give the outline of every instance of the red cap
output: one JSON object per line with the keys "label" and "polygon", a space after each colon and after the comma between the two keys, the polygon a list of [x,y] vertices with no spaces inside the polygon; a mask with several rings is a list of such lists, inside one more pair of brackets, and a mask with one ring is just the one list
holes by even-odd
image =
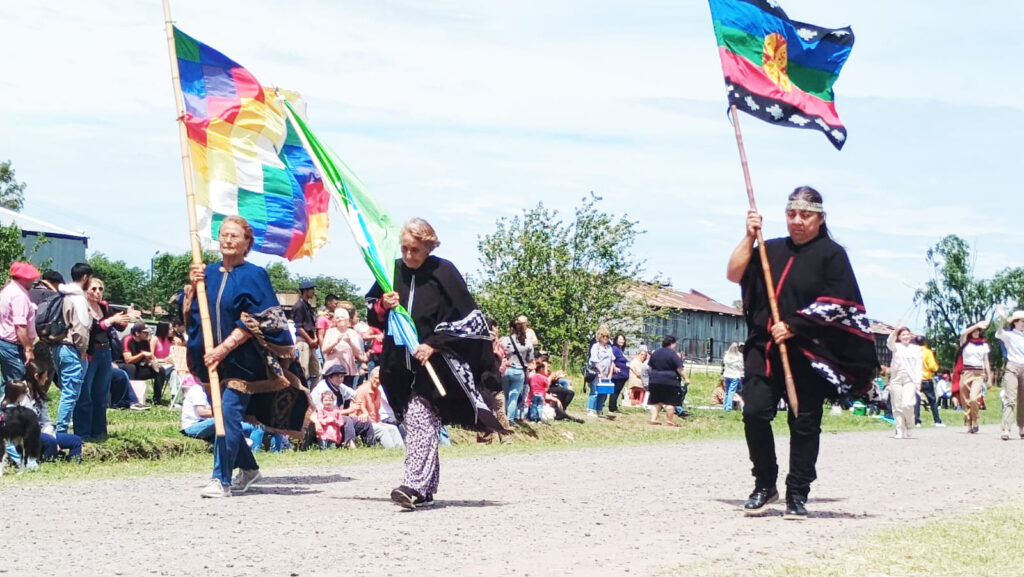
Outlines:
{"label": "red cap", "polygon": [[34,281],[40,278],[41,275],[38,269],[31,263],[18,261],[11,264],[10,271],[10,276],[14,279],[18,279]]}

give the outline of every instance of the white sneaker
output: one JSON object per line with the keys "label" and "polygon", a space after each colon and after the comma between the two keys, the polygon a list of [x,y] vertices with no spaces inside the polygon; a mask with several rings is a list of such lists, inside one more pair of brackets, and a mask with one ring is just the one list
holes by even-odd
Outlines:
{"label": "white sneaker", "polygon": [[940,428],[944,428],[947,426],[943,423],[941,422],[935,424],[935,427]]}
{"label": "white sneaker", "polygon": [[249,490],[251,486],[262,478],[262,475],[258,469],[253,470],[239,470],[239,471],[232,480],[231,490],[237,493],[243,493]]}
{"label": "white sneaker", "polygon": [[903,432],[901,431],[896,431],[893,437],[892,438],[896,439],[900,439],[904,438]]}
{"label": "white sneaker", "polygon": [[598,416],[596,412],[597,411],[589,410],[587,413],[587,417],[590,418],[597,418]]}
{"label": "white sneaker", "polygon": [[200,494],[202,498],[222,498],[231,496],[231,487],[223,485],[222,484],[219,479],[211,479],[207,485],[201,490]]}

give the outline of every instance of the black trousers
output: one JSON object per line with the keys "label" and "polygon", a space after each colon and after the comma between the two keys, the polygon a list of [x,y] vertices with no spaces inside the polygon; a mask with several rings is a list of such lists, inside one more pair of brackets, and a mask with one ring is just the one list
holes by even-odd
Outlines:
{"label": "black trousers", "polygon": [[547,391],[558,398],[562,405],[563,409],[567,410],[575,396],[575,392],[568,388],[557,385],[551,385]]}
{"label": "black trousers", "polygon": [[[812,482],[816,479],[816,466],[819,450],[824,397],[821,380],[806,362],[792,362],[799,406],[799,416],[795,418],[791,410],[787,410],[788,424],[790,431],[790,455],[789,470],[786,480],[787,494],[807,496]],[[760,375],[753,375],[743,380],[743,416],[747,445],[757,488],[774,487],[777,481],[778,467],[774,438],[771,423],[777,413],[779,400],[786,396],[783,376],[773,374],[770,378]]]}
{"label": "black trousers", "polygon": [[625,384],[628,379],[623,379],[619,380],[613,379],[614,392],[609,399],[609,410],[616,413],[618,410],[618,402]]}

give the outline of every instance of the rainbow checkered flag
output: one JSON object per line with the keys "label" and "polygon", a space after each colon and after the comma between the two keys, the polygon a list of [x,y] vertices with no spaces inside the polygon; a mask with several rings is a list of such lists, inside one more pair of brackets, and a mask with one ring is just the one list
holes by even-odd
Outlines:
{"label": "rainbow checkered flag", "polygon": [[286,121],[284,110],[250,72],[219,52],[187,35],[174,27],[175,49],[186,112],[184,116],[192,161],[198,230],[207,246],[212,246],[224,217],[237,214],[247,219],[254,231],[254,250],[293,259],[312,255],[326,243],[329,224],[328,211],[329,197],[321,177],[295,131]]}

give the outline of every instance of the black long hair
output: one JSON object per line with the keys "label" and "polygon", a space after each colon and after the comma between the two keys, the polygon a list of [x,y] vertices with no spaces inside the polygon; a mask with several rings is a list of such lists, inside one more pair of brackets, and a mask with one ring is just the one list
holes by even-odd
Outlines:
{"label": "black long hair", "polygon": [[[821,193],[812,187],[804,185],[796,188],[788,197],[788,201],[803,200],[812,203],[823,204],[823,199]],[[822,221],[818,236],[826,236],[833,238],[827,226],[825,212],[822,212]]]}

